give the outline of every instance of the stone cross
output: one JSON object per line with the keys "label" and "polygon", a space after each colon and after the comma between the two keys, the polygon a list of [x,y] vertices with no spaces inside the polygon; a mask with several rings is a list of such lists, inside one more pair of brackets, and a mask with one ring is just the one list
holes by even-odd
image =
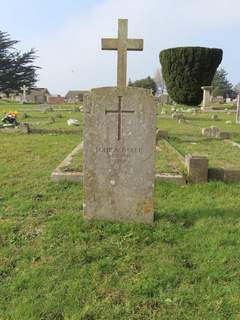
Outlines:
{"label": "stone cross", "polygon": [[28,88],[25,84],[20,88],[23,92],[23,98],[22,102],[26,102],[26,93],[28,89]]}
{"label": "stone cross", "polygon": [[237,110],[236,123],[239,124],[240,124],[240,94],[238,94],[237,99]]}
{"label": "stone cross", "polygon": [[106,38],[102,39],[102,50],[116,50],[118,51],[118,55],[117,78],[117,85],[119,88],[126,87],[127,71],[127,51],[142,51],[143,49],[143,40],[141,39],[128,39],[128,20],[126,19],[119,19],[118,22],[118,37],[117,39],[111,38]]}

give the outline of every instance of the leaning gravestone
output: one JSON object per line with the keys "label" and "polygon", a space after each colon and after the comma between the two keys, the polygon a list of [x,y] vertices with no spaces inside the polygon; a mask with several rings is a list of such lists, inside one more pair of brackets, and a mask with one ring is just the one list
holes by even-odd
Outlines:
{"label": "leaning gravestone", "polygon": [[92,89],[90,94],[84,102],[84,214],[86,218],[107,219],[117,221],[123,221],[153,223],[153,217],[154,165],[155,159],[156,121],[156,109],[154,99],[148,90],[126,86],[127,58],[127,50],[143,50],[143,40],[127,39],[127,20],[119,19],[119,26],[118,39],[102,39],[102,50],[118,50],[118,75],[117,87],[111,87]]}

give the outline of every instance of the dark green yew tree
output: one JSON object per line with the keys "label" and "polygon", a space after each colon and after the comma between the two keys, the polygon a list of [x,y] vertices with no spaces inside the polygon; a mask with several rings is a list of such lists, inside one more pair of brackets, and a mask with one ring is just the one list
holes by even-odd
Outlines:
{"label": "dark green yew tree", "polygon": [[213,78],[218,67],[222,60],[223,53],[222,49],[198,47],[178,47],[176,48],[167,49],[160,52],[160,60],[162,67],[162,72],[166,85],[169,94],[174,101],[178,103],[195,106],[199,105],[202,100],[202,93],[201,86],[210,86]]}

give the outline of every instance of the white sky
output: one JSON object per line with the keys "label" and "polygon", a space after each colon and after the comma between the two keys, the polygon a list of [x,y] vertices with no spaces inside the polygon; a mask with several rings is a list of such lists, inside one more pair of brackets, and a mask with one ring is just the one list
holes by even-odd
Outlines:
{"label": "white sky", "polygon": [[[59,93],[64,94],[70,89],[89,89],[95,87],[116,85],[116,51],[101,51],[101,37],[117,37],[117,18],[124,18],[129,19],[129,38],[144,38],[144,52],[132,52],[128,54],[128,76],[133,80],[152,75],[159,66],[159,52],[163,49],[178,46],[197,46],[218,47],[224,49],[224,59],[222,65],[227,71],[230,79],[234,84],[240,81],[239,59],[240,43],[239,39],[240,21],[240,0],[170,0],[166,1],[158,0],[99,0],[90,2],[84,4],[84,10],[69,12],[65,19],[64,12],[61,12],[61,20],[52,27],[50,17],[42,18],[42,25],[34,26],[33,30],[25,27],[26,31],[21,33],[21,46],[24,50],[34,47],[38,50],[38,64],[43,67],[39,74],[40,78],[38,86],[47,87],[51,93]],[[19,38],[20,31],[14,30],[9,19],[9,29],[3,31],[13,32],[13,38]],[[52,12],[52,24],[56,21]],[[43,6],[48,11],[48,5]],[[55,15],[58,15],[57,5]],[[25,23],[23,18],[21,24]]]}

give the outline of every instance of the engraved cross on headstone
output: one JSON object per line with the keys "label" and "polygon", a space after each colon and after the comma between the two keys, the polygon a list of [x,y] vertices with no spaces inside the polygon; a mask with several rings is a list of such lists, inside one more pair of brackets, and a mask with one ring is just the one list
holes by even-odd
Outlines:
{"label": "engraved cross on headstone", "polygon": [[116,50],[118,51],[118,55],[117,78],[117,86],[121,88],[126,87],[127,71],[127,51],[142,51],[143,49],[143,40],[141,39],[128,39],[128,20],[126,19],[119,19],[118,22],[118,37],[117,39],[111,38],[106,38],[102,39],[102,50]]}
{"label": "engraved cross on headstone", "polygon": [[118,140],[121,140],[122,121],[122,114],[125,113],[134,113],[134,111],[132,110],[122,110],[122,96],[117,97],[119,98],[118,106],[118,110],[107,110],[106,109],[105,114],[111,113],[115,113],[118,114]]}

